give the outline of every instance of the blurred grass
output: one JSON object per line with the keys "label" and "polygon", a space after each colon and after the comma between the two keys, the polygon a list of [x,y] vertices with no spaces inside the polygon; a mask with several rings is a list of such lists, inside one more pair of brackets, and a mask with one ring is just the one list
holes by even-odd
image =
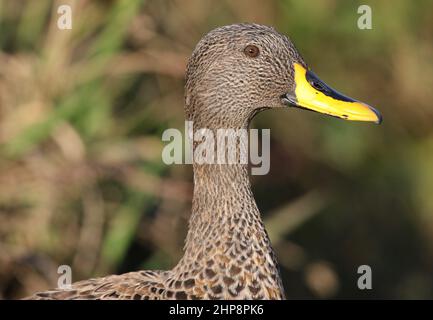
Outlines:
{"label": "blurred grass", "polygon": [[[282,265],[285,286],[290,298],[431,298],[433,294],[433,206],[430,194],[433,186],[433,107],[433,43],[433,2],[398,0],[391,3],[372,1],[203,1],[199,0],[23,1],[0,1],[0,298],[14,298],[54,286],[57,265],[72,264],[75,279],[146,268],[170,268],[180,256],[190,208],[191,187],[191,169],[188,165],[167,167],[161,163],[161,132],[168,127],[183,128],[183,74],[187,58],[202,35],[218,25],[247,21],[267,24],[290,36],[312,69],[332,87],[376,106],[384,114],[384,124],[377,126],[345,122],[298,110],[264,112],[254,119],[254,127],[272,129],[271,172],[267,176],[253,177],[254,191]],[[369,263],[373,270],[373,292],[362,292],[356,288],[357,266]],[[73,30],[57,30],[57,6],[68,3],[73,7]],[[356,23],[359,4],[369,4],[373,11],[373,30],[359,30]]]}

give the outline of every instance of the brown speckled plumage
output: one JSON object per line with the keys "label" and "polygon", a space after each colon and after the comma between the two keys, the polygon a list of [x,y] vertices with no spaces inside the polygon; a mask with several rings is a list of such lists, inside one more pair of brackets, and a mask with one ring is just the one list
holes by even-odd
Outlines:
{"label": "brown speckled plumage", "polygon": [[[249,181],[247,164],[194,164],[194,191],[192,213],[183,257],[173,269],[168,271],[141,271],[76,282],[67,290],[56,289],[34,294],[30,299],[283,299],[284,292],[275,256],[255,202]],[[221,128],[247,128],[251,119],[257,112],[266,108],[281,107],[281,95],[294,90],[292,62],[305,64],[288,38],[269,27],[253,24],[236,24],[215,29],[206,35],[198,44],[189,62],[186,77],[185,108],[187,120],[194,121],[194,129],[207,128],[214,130]],[[258,57],[248,57],[243,51],[246,46],[251,44],[259,47],[260,53]]]}

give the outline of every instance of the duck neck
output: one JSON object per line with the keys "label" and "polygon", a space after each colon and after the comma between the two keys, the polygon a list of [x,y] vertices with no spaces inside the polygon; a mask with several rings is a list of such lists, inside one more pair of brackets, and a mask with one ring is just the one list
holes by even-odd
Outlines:
{"label": "duck neck", "polygon": [[[271,250],[268,238],[263,225],[251,188],[248,172],[248,138],[247,133],[249,120],[244,120],[235,126],[231,125],[229,129],[221,130],[220,126],[214,121],[205,127],[210,130],[214,139],[207,139],[193,142],[193,148],[194,162],[193,166],[194,180],[194,191],[192,205],[192,213],[189,223],[189,229],[185,245],[185,255],[201,260],[206,261],[212,257],[213,249],[223,251],[230,250],[232,245],[241,244],[249,247],[253,244]],[[213,164],[199,164],[198,157],[213,150]],[[194,131],[194,141],[197,134],[204,126],[196,120],[194,124],[198,124]],[[220,145],[221,133],[226,134],[226,144]],[[231,156],[234,161],[230,164],[220,163],[222,159],[227,160]],[[246,140],[241,143],[242,133]],[[219,154],[226,157],[219,158]],[[240,158],[243,153],[243,162]]]}
{"label": "duck neck", "polygon": [[185,259],[204,265],[216,257],[217,253],[228,253],[227,258],[231,260],[230,252],[235,255],[252,248],[260,248],[267,253],[271,253],[272,249],[259,212],[252,193],[248,173],[248,166],[240,164],[208,164],[204,165],[194,165],[194,189],[192,211],[189,223],[189,229],[185,245]]}
{"label": "duck neck", "polygon": [[[261,243],[266,236],[261,218],[252,193],[248,173],[248,166],[240,164],[224,165],[214,164],[216,165],[194,165],[194,189],[192,213],[190,220],[190,226],[185,249],[186,253],[193,252],[199,247],[204,247],[213,244],[228,250],[233,241],[241,241]],[[256,230],[259,237],[250,237]]]}
{"label": "duck neck", "polygon": [[174,270],[176,272],[183,272],[187,270],[193,273],[202,273],[206,277],[206,273],[222,276],[244,276],[244,271],[256,277],[268,277],[268,285],[281,289],[276,295],[282,294],[282,286],[276,261],[270,242],[252,193],[249,178],[247,164],[194,164],[193,166],[194,176],[194,189],[192,211],[189,223],[189,231],[186,239],[184,256]]}

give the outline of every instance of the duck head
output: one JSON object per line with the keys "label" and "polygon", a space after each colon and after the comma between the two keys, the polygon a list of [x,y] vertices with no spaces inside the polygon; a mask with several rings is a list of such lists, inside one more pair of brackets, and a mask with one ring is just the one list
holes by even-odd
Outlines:
{"label": "duck head", "polygon": [[198,43],[188,64],[186,76],[185,104],[187,120],[195,121],[195,125],[218,128],[231,127],[245,127],[253,116],[260,110],[279,107],[293,107],[305,109],[348,120],[365,121],[380,123],[382,118],[379,112],[371,106],[343,95],[325,84],[310,70],[288,37],[279,33],[273,28],[255,24],[236,24],[218,28],[210,32]]}

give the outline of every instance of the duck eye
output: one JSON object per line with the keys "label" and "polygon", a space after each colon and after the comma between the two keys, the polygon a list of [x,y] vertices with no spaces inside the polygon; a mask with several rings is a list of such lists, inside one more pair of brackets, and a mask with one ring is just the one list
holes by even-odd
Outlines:
{"label": "duck eye", "polygon": [[247,56],[252,57],[257,57],[259,54],[259,48],[257,46],[251,45],[249,45],[245,47],[244,52]]}

